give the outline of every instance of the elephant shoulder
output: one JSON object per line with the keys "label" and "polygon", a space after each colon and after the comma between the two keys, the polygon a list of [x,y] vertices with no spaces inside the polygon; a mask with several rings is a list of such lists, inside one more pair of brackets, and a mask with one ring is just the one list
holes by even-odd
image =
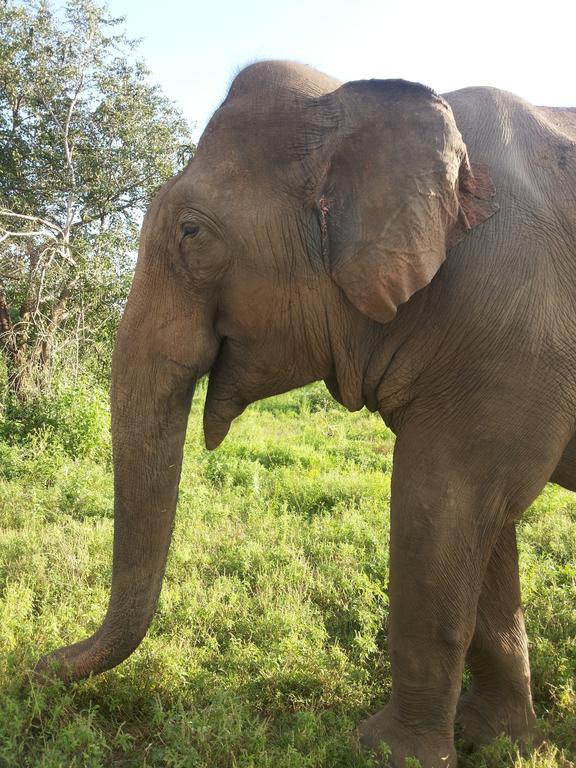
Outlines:
{"label": "elephant shoulder", "polygon": [[530,197],[530,189],[538,196],[543,187],[553,189],[560,180],[565,188],[576,189],[576,108],[537,107],[510,92],[488,87],[472,87],[442,95],[451,107],[472,161],[486,164],[491,170],[497,189],[508,187],[522,190],[522,194]]}
{"label": "elephant shoulder", "polygon": [[549,125],[550,129],[560,135],[563,135],[569,142],[576,143],[576,107],[553,107],[546,106],[537,108],[543,119]]}
{"label": "elephant shoulder", "polygon": [[491,87],[469,87],[443,95],[444,99],[450,104],[459,128],[466,144],[472,144],[474,149],[479,149],[482,145],[493,148],[497,146],[508,147],[526,143],[527,136],[538,133],[537,126],[541,121],[536,107],[520,97],[510,92]]}

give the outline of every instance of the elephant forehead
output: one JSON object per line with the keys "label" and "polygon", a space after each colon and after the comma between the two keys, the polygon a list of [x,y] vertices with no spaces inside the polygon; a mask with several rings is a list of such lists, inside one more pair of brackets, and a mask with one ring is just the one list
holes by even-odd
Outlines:
{"label": "elephant forehead", "polygon": [[304,96],[311,96],[316,97],[334,90],[341,85],[340,81],[307,65],[288,61],[262,61],[248,66],[241,71],[235,78],[230,88],[227,99],[252,97],[270,99],[273,95],[283,92],[294,92]]}
{"label": "elephant forehead", "polygon": [[305,155],[309,149],[311,134],[315,129],[310,119],[310,113],[299,100],[278,101],[274,104],[253,104],[249,110],[237,103],[225,104],[216,112],[206,129],[198,146],[196,159],[214,172],[221,172],[236,177],[259,175],[263,170],[272,173],[279,165]]}
{"label": "elephant forehead", "polygon": [[[297,75],[291,79],[265,76],[260,65],[254,65],[258,78],[250,77],[248,71],[239,75],[240,83],[235,82],[226,100],[211,118],[199,142],[196,156],[237,174],[265,169],[273,172],[272,163],[276,166],[305,158],[309,152],[319,146],[338,125],[326,103],[320,97],[339,85],[338,81],[311,70],[321,81],[312,83]],[[254,81],[263,83],[261,88],[254,87]],[[250,80],[250,87],[245,83],[243,79]]]}

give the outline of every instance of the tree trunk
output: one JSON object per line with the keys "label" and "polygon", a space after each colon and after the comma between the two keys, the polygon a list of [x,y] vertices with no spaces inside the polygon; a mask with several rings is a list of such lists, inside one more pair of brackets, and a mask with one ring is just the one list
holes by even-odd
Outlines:
{"label": "tree trunk", "polygon": [[68,314],[68,302],[78,284],[79,280],[75,276],[62,287],[55,304],[52,309],[47,327],[42,336],[39,346],[36,364],[37,367],[39,382],[47,382],[52,361],[55,338],[61,326],[62,322]]}

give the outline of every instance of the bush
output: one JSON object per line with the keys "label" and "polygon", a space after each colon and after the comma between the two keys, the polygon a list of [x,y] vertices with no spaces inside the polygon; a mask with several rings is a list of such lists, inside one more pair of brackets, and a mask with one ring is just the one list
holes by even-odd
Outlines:
{"label": "bush", "polygon": [[62,450],[72,458],[90,457],[99,460],[109,460],[111,453],[108,394],[102,387],[95,386],[89,381],[84,380],[75,384],[57,383],[49,394],[37,395],[23,403],[7,393],[0,407],[0,439],[11,445],[27,446],[39,439],[45,444]]}

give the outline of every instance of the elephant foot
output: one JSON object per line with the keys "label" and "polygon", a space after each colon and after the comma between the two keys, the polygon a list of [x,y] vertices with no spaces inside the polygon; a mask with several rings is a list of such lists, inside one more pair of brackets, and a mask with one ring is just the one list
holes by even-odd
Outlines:
{"label": "elephant foot", "polygon": [[378,768],[405,768],[407,759],[418,759],[420,768],[457,768],[457,757],[452,737],[441,737],[434,735],[411,733],[393,713],[390,704],[377,713],[361,722],[357,729],[357,738],[362,747],[375,753],[379,759]]}
{"label": "elephant foot", "polygon": [[537,742],[536,717],[530,699],[513,702],[502,700],[495,702],[493,698],[488,699],[475,692],[467,692],[461,696],[457,708],[456,721],[461,729],[463,738],[466,743],[474,747],[486,745],[502,734],[508,736],[514,741],[523,746],[533,746]]}

